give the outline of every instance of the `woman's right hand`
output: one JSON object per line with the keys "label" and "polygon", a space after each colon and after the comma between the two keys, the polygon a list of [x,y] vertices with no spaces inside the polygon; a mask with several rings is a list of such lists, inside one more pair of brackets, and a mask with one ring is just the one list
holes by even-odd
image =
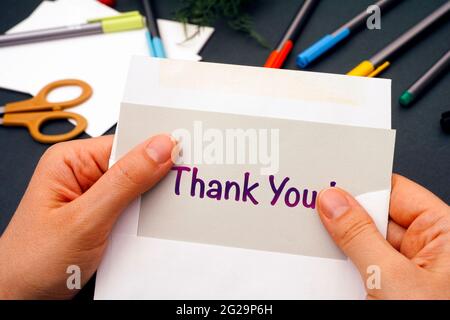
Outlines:
{"label": "woman's right hand", "polygon": [[[390,202],[390,219],[388,228],[387,241],[378,231],[373,221],[362,206],[348,193],[338,188],[330,188],[321,192],[318,198],[318,211],[324,225],[336,243],[346,255],[350,258],[358,269],[366,286],[367,293],[369,299],[450,299],[450,207],[429,191],[415,183],[399,175],[394,175],[392,181],[392,190]],[[379,276],[379,283],[373,281],[373,276]],[[373,275],[376,270],[380,271],[379,275]]]}

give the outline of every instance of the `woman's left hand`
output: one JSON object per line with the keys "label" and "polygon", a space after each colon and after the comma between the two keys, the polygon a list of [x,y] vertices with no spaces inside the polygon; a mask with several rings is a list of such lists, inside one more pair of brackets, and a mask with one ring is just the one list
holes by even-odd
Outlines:
{"label": "woman's left hand", "polygon": [[154,186],[160,179],[166,175],[172,166],[171,154],[175,143],[169,135],[158,135],[137,146],[108,170],[108,163],[111,152],[113,137],[109,136],[92,139],[72,141],[54,145],[43,155],[37,167],[26,192],[9,225],[0,239],[0,298],[23,299],[60,299],[73,297],[78,291],[67,288],[68,266],[74,266],[81,271],[81,287],[89,280],[96,270],[100,262],[107,243],[108,237],[120,213],[138,196]]}

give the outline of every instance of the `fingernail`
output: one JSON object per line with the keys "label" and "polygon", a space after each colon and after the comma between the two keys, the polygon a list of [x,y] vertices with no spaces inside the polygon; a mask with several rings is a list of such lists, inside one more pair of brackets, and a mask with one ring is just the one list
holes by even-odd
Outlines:
{"label": "fingernail", "polygon": [[164,163],[171,158],[172,148],[173,150],[174,144],[171,136],[167,135],[160,135],[153,137],[147,146],[146,151],[150,158],[157,163],[160,164]]}
{"label": "fingernail", "polygon": [[335,188],[329,188],[322,192],[319,198],[320,203],[319,204],[321,212],[325,215],[330,219],[336,219],[342,215],[350,209],[350,205],[346,197],[342,192]]}

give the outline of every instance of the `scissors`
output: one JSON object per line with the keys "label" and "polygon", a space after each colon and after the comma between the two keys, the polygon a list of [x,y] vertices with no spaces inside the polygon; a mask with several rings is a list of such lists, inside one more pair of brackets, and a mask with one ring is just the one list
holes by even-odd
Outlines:
{"label": "scissors", "polygon": [[[17,102],[9,103],[0,108],[0,125],[9,126],[22,126],[27,127],[32,137],[37,141],[43,143],[54,143],[68,140],[74,138],[83,132],[87,126],[87,120],[81,115],[74,113],[62,111],[64,109],[77,106],[89,99],[92,95],[92,89],[90,85],[83,81],[75,79],[66,79],[50,83],[40,90],[36,96],[27,100]],[[40,130],[41,126],[46,122],[58,119],[72,119],[76,121],[76,125],[72,130],[66,133],[54,135],[49,135],[43,134]],[[56,102],[51,102],[47,100],[49,95],[53,90],[68,86],[76,86],[81,88],[82,92],[78,97],[68,101]]]}

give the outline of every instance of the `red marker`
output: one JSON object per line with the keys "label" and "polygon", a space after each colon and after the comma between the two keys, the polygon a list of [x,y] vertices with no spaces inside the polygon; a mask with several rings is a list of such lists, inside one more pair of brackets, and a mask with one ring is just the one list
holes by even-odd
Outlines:
{"label": "red marker", "polygon": [[287,57],[293,48],[294,42],[298,37],[301,31],[305,25],[308,19],[319,0],[305,0],[298,13],[294,19],[282,40],[280,42],[278,46],[270,55],[265,63],[264,67],[271,68],[281,68]]}

